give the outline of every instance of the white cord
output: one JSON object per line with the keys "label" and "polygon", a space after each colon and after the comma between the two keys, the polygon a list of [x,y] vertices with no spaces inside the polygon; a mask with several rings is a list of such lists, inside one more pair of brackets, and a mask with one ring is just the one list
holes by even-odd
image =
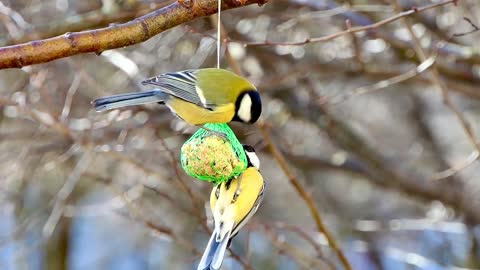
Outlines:
{"label": "white cord", "polygon": [[220,68],[220,64],[221,46],[221,24],[221,0],[218,0],[218,12],[217,31],[217,68]]}

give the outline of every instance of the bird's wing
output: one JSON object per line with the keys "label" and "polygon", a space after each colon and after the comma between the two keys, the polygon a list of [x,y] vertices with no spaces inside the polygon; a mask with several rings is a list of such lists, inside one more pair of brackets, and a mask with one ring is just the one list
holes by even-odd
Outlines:
{"label": "bird's wing", "polygon": [[232,237],[234,237],[245,224],[251,219],[258,209],[263,199],[264,195],[265,184],[264,183],[259,194],[255,201],[253,206],[248,213],[241,221],[236,224],[235,225],[232,232]]}
{"label": "bird's wing", "polygon": [[142,81],[143,85],[149,84],[157,86],[161,88],[161,90],[170,95],[179,98],[188,102],[196,104],[205,107],[207,106],[202,101],[202,96],[197,92],[196,85],[197,78],[194,70],[179,71],[181,72],[168,73],[164,74]]}

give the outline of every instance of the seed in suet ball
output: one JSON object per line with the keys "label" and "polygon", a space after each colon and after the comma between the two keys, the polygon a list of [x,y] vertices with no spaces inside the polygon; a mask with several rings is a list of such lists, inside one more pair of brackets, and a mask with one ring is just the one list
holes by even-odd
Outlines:
{"label": "seed in suet ball", "polygon": [[230,142],[214,134],[208,135],[210,136],[193,138],[185,143],[182,147],[181,151],[182,155],[181,162],[183,167],[187,174],[198,179],[217,183],[231,178],[241,173],[248,166],[240,158],[234,150]]}

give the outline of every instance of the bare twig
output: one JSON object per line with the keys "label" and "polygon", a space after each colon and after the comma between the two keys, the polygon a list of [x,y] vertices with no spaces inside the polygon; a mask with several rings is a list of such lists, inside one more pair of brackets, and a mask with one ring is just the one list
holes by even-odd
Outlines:
{"label": "bare twig", "polygon": [[[162,138],[160,142],[162,146],[166,151],[168,155],[170,160],[170,164],[175,173],[176,177],[177,177],[179,182],[183,189],[189,196],[188,196],[192,201],[193,205],[197,205],[197,207],[199,203],[199,199],[185,182],[179,170],[177,161],[173,152],[168,146]],[[200,216],[198,220],[203,220]]]}
{"label": "bare twig", "polygon": [[[351,33],[351,38],[353,46],[354,57],[357,63],[360,70],[363,70],[365,67],[364,63],[362,59],[362,51],[360,41],[356,34],[355,33]],[[345,22],[346,24],[347,30],[352,28],[352,26],[350,20],[347,19]]]}
{"label": "bare twig", "polygon": [[[0,15],[3,15],[8,18],[4,24],[8,31],[11,36],[17,37],[22,35],[25,28],[29,27],[30,25],[29,23],[25,21],[21,14],[10,8],[6,6],[0,0]],[[2,18],[2,16],[0,16],[0,21]]]}
{"label": "bare twig", "polygon": [[467,17],[464,17],[464,20],[470,24],[470,25],[473,29],[469,31],[460,33],[457,33],[453,34],[454,37],[458,37],[468,35],[474,33],[478,31],[480,31],[480,28],[472,22],[472,20]]}
{"label": "bare twig", "polygon": [[332,34],[320,37],[308,38],[302,41],[272,41],[268,40],[257,42],[249,42],[234,40],[229,40],[229,42],[236,42],[244,45],[245,46],[269,46],[273,45],[284,46],[292,46],[305,45],[310,43],[323,42],[332,40],[348,34],[370,30],[375,29],[400,19],[411,15],[416,13],[421,12],[432,9],[442,6],[454,3],[458,0],[449,0],[441,2],[421,7],[416,8],[401,12],[393,16],[369,25],[365,26],[360,26],[348,28],[347,30],[342,31]]}
{"label": "bare twig", "polygon": [[316,205],[315,202],[310,193],[308,193],[294,174],[291,170],[285,158],[277,148],[273,142],[270,136],[267,126],[260,124],[259,127],[271,153],[287,177],[288,179],[299,195],[305,202],[307,205],[319,231],[324,234],[329,244],[336,253],[346,270],[353,270],[345,255],[340,248],[335,239],[329,232],[322,220],[319,210]]}
{"label": "bare twig", "polygon": [[430,179],[435,180],[439,180],[447,178],[452,176],[463,170],[473,164],[479,157],[479,152],[475,149],[470,155],[460,162],[459,162],[447,169],[439,172],[434,173],[430,178]]}
{"label": "bare twig", "polygon": [[76,75],[73,80],[70,87],[67,92],[63,109],[60,116],[60,121],[64,123],[67,119],[70,112],[73,99],[73,97],[78,89],[80,85],[81,80],[81,76],[80,75]]}
{"label": "bare twig", "polygon": [[322,260],[308,256],[303,249],[297,248],[281,238],[279,233],[275,231],[271,226],[265,226],[264,230],[266,234],[270,239],[273,245],[274,245],[278,248],[280,252],[284,253],[289,256],[297,262],[302,269],[332,269],[330,264],[328,264]]}
{"label": "bare twig", "polygon": [[87,169],[90,163],[92,156],[90,151],[86,150],[82,155],[77,164],[67,179],[62,187],[57,194],[53,208],[50,215],[47,220],[43,228],[43,237],[47,239],[50,237],[63,214],[64,209],[66,205],[66,201],[70,195],[80,179],[82,175]]}
{"label": "bare twig", "polygon": [[311,233],[297,226],[293,226],[285,223],[278,222],[273,225],[279,229],[281,229],[292,232],[296,234],[310,244],[316,251],[319,257],[327,263],[329,269],[334,270],[336,269],[335,265],[322,251],[320,244],[312,238]]}
{"label": "bare twig", "polygon": [[415,68],[404,73],[378,82],[372,85],[357,88],[350,92],[346,94],[326,99],[322,97],[321,101],[329,105],[333,105],[344,102],[349,99],[356,96],[374,92],[379,90],[384,89],[393,85],[404,82],[416,76],[421,74],[430,68],[434,64],[435,60],[435,56],[431,56]]}

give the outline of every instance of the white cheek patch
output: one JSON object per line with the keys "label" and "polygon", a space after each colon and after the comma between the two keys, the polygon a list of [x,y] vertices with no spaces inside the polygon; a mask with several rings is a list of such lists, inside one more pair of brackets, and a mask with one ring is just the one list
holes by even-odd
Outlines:
{"label": "white cheek patch", "polygon": [[249,95],[247,94],[245,94],[242,98],[240,105],[237,112],[238,118],[245,122],[249,122],[251,119],[251,113],[252,101]]}
{"label": "white cheek patch", "polygon": [[250,152],[246,151],[246,153],[251,164],[258,170],[260,170],[260,161],[258,157],[254,152]]}
{"label": "white cheek patch", "polygon": [[199,97],[203,105],[205,106],[208,104],[206,104],[207,102],[202,89],[200,87],[196,86],[195,87],[197,94]]}

